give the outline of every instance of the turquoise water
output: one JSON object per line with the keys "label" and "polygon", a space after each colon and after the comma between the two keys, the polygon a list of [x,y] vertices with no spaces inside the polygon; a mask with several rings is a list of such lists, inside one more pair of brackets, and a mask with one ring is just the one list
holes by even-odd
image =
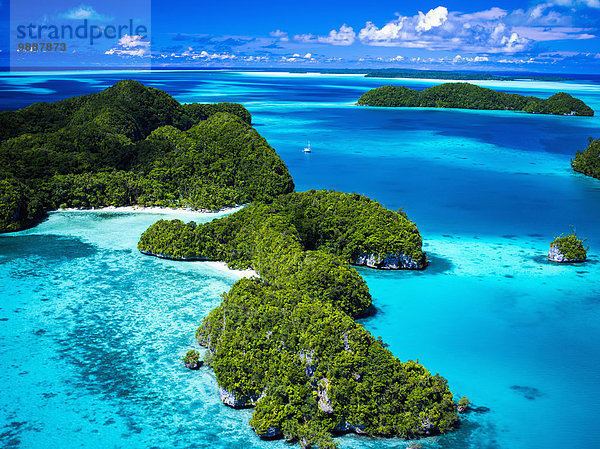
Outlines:
{"label": "turquoise water", "polygon": [[[350,76],[295,75],[212,72],[64,73],[0,75],[0,99],[6,109],[99,90],[122,78],[133,78],[170,92],[181,101],[241,101],[252,113],[255,126],[285,160],[299,189],[330,188],[363,193],[395,209],[402,207],[419,226],[433,264],[424,272],[382,272],[360,269],[374,297],[378,314],[362,322],[402,360],[415,359],[447,378],[454,393],[469,396],[476,408],[456,433],[423,441],[425,448],[598,448],[600,403],[600,234],[600,182],[570,172],[569,162],[576,149],[585,148],[588,136],[599,137],[600,118],[556,117],[500,112],[377,109],[355,107],[353,103],[364,90],[391,82]],[[0,237],[0,446],[29,448],[120,447],[233,447],[287,448],[284,442],[261,442],[247,425],[249,411],[234,411],[221,404],[211,371],[188,372],[178,361],[194,345],[193,334],[202,317],[219,302],[219,297],[239,276],[202,263],[177,263],[141,256],[135,249],[139,235],[151,223],[170,214],[98,212],[54,212],[46,222],[29,231]],[[480,84],[508,91],[543,96],[563,90],[577,96],[600,112],[600,86],[593,82],[516,82]],[[590,262],[580,266],[555,266],[544,261],[550,239],[570,228],[588,238]],[[348,448],[407,447],[406,441],[341,437],[341,445]],[[424,88],[435,82],[412,80],[401,83]],[[313,154],[301,151],[310,138]],[[212,217],[205,214],[193,219],[204,222]]]}

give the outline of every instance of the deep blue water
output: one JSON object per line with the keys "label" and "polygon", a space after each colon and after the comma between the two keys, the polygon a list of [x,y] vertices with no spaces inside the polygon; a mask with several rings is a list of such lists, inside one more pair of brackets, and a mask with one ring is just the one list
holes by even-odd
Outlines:
{"label": "deep blue water", "polygon": [[[378,109],[353,106],[359,95],[370,88],[391,83],[424,89],[435,81],[365,79],[361,77],[220,72],[159,72],[123,73],[49,73],[0,75],[0,101],[5,110],[100,90],[125,77],[166,90],[181,101],[238,101],[250,109],[256,128],[282,156],[300,189],[327,188],[363,193],[395,209],[402,207],[420,228],[433,264],[424,272],[378,272],[361,268],[379,313],[363,322],[402,360],[415,359],[447,378],[456,395],[468,395],[479,411],[467,415],[461,428],[452,434],[423,441],[425,448],[598,448],[600,403],[600,234],[600,182],[571,172],[569,163],[576,150],[585,148],[588,136],[599,137],[600,118],[546,116],[488,111]],[[234,411],[220,404],[214,377],[208,369],[192,374],[178,360],[192,346],[194,330],[238,276],[200,263],[177,263],[141,256],[135,249],[139,234],[160,216],[150,214],[60,212],[33,230],[0,237],[0,446],[29,448],[114,447],[234,447],[281,448],[284,442],[261,442],[247,425],[249,411]],[[594,82],[485,82],[480,84],[506,91],[545,97],[566,90],[600,112],[600,88]],[[549,242],[572,225],[588,240],[590,263],[579,266],[555,266],[544,261]],[[401,440],[372,440],[351,436],[339,439],[344,448],[407,447]],[[310,138],[313,154],[301,151]]]}

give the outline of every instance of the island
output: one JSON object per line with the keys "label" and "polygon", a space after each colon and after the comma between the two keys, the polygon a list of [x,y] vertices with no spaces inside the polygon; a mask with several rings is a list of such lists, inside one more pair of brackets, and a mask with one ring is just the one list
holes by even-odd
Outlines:
{"label": "island", "polygon": [[307,74],[315,73],[326,74],[346,74],[363,75],[367,78],[395,78],[418,79],[455,80],[480,80],[509,81],[522,80],[524,79],[538,81],[566,81],[574,79],[563,76],[529,73],[524,73],[516,76],[470,71],[418,70],[420,69],[396,68],[366,69],[365,68],[351,69],[304,69],[297,68],[293,69],[281,69],[271,68],[272,72],[283,72]]}
{"label": "island", "polygon": [[530,113],[578,116],[593,116],[595,112],[582,101],[566,93],[557,93],[546,99],[541,99],[536,97],[505,93],[467,83],[445,83],[419,91],[402,86],[389,85],[373,89],[363,94],[357,101],[358,105],[385,107],[455,108],[465,109],[518,111]]}
{"label": "island", "polygon": [[433,375],[416,361],[402,362],[391,353],[384,342],[371,334],[354,319],[372,312],[372,298],[363,279],[351,264],[365,264],[369,259],[379,268],[423,269],[428,263],[417,226],[401,211],[395,212],[362,195],[312,190],[282,195],[269,202],[255,202],[233,214],[205,224],[160,220],[141,236],[138,247],[142,253],[180,260],[197,259],[226,261],[230,267],[254,269],[261,277],[241,278],[223,297],[222,303],[204,319],[196,334],[197,342],[208,349],[204,362],[214,369],[223,403],[236,408],[254,407],[250,423],[258,435],[265,439],[282,438],[299,442],[302,447],[337,448],[333,436],[349,432],[374,436],[416,438],[448,432],[458,425],[457,405],[444,377]]}
{"label": "island", "polygon": [[181,361],[192,371],[207,365],[214,370],[222,401],[233,408],[255,407],[250,423],[261,439],[283,438],[299,442],[302,447],[337,448],[334,436],[345,432],[392,437],[416,438],[448,432],[458,425],[457,405],[445,379],[414,361],[402,362],[356,320],[375,311],[367,285],[353,265],[386,270],[423,270],[429,265],[418,228],[402,210],[395,212],[361,195],[327,191],[294,192],[294,183],[283,161],[251,125],[251,114],[239,103],[181,104],[166,92],[126,79],[100,92],[49,103],[37,103],[17,111],[0,111],[0,232],[16,231],[37,224],[49,210],[70,207],[82,208],[131,205],[181,207],[210,210],[246,203],[238,212],[206,224],[159,220],[141,236],[138,247],[142,253],[177,260],[220,260],[232,267],[254,269],[258,276],[240,279],[223,297],[222,303],[203,320],[196,334],[197,342],[207,348],[203,358],[196,349],[189,350]]}
{"label": "island", "polygon": [[182,359],[186,368],[193,370],[198,370],[202,366],[204,362],[200,358],[200,353],[196,350],[189,350],[186,354]]}
{"label": "island", "polygon": [[123,80],[101,92],[70,98],[53,103],[37,103],[17,111],[0,111],[0,232],[16,231],[37,224],[49,210],[68,207],[91,207],[136,205],[174,207],[213,210],[257,200],[265,200],[294,190],[294,184],[286,166],[275,152],[251,125],[251,115],[242,105],[230,103],[208,104],[181,104],[165,92],[131,80]]}
{"label": "island", "polygon": [[548,256],[548,260],[559,263],[572,263],[585,262],[587,259],[587,249],[584,245],[584,240],[579,239],[574,231],[571,234],[558,236],[553,242],[551,242]]}
{"label": "island", "polygon": [[598,179],[600,179],[600,139],[595,140],[590,136],[588,146],[584,151],[578,150],[576,153],[575,158],[571,161],[571,165],[574,170],[585,175]]}

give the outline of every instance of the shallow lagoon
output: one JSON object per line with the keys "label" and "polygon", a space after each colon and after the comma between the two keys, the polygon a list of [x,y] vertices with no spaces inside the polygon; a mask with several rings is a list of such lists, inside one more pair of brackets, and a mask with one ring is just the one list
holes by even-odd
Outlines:
{"label": "shallow lagoon", "polygon": [[[600,118],[542,116],[503,112],[359,108],[352,104],[364,90],[391,82],[426,88],[435,81],[366,79],[355,76],[262,74],[203,72],[66,73],[0,76],[1,101],[6,109],[99,90],[123,78],[134,78],[172,93],[180,101],[240,101],[251,111],[256,127],[287,163],[299,189],[328,188],[363,193],[395,209],[402,207],[420,227],[433,264],[424,272],[376,272],[362,268],[379,313],[363,322],[367,328],[390,344],[390,349],[403,360],[418,358],[427,368],[446,377],[456,395],[467,395],[482,412],[469,414],[462,428],[453,434],[423,441],[425,448],[524,448],[595,447],[598,436],[600,353],[597,345],[600,335],[600,182],[570,172],[569,158],[600,130]],[[0,357],[1,364],[0,441],[6,447],[240,447],[279,448],[287,444],[261,442],[246,424],[250,413],[222,407],[211,371],[188,372],[178,360],[192,346],[195,328],[237,276],[200,263],[177,263],[141,256],[135,248],[140,232],[163,215],[60,212],[32,231],[0,236]],[[591,262],[582,266],[555,266],[543,260],[549,242],[556,234],[569,231],[569,224],[589,240]],[[484,84],[507,91],[544,96],[563,89],[600,111],[600,87],[593,82],[514,82]],[[339,440],[344,448],[405,447],[408,443],[398,440],[369,440],[349,435]],[[301,153],[310,138],[313,154]]]}

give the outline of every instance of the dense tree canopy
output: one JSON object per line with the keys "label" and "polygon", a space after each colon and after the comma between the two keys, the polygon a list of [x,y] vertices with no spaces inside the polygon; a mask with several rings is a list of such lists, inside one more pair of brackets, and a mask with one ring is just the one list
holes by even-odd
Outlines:
{"label": "dense tree canopy", "polygon": [[133,204],[216,209],[257,199],[266,200],[280,194],[293,191],[293,182],[284,164],[267,142],[250,125],[250,114],[242,105],[229,103],[181,105],[164,91],[144,86],[136,81],[121,81],[104,91],[51,103],[38,103],[17,111],[0,112],[0,231],[14,231],[36,222],[46,211],[60,206],[75,207],[120,206]]}
{"label": "dense tree canopy", "polygon": [[595,140],[590,137],[588,146],[584,151],[578,150],[575,157],[571,162],[572,168],[576,171],[600,180],[600,139]]}
{"label": "dense tree canopy", "polygon": [[449,431],[457,424],[456,405],[444,379],[414,362],[402,363],[377,339],[351,318],[365,312],[371,304],[371,297],[363,280],[349,264],[362,252],[404,252],[420,260],[426,259],[421,249],[421,238],[415,225],[402,213],[387,210],[378,203],[356,194],[322,191],[310,191],[280,196],[270,203],[257,202],[229,216],[202,225],[186,224],[178,220],[157,222],[142,235],[138,247],[143,252],[169,258],[223,260],[233,266],[254,268],[262,277],[238,281],[224,297],[222,304],[205,319],[197,333],[199,343],[208,347],[211,362],[220,386],[231,397],[229,403],[237,406],[256,405],[251,424],[259,435],[300,440],[304,446],[334,447],[333,434],[351,430],[372,435],[416,437]]}
{"label": "dense tree canopy", "polygon": [[467,83],[446,83],[418,91],[402,86],[385,86],[370,90],[361,96],[357,103],[361,105],[388,107],[416,107],[455,108],[485,110],[500,110],[521,111],[531,113],[567,115],[593,116],[594,111],[581,101],[566,93],[557,93],[545,100],[535,97],[499,92]]}
{"label": "dense tree canopy", "polygon": [[[253,239],[257,229],[262,225],[266,217],[278,216],[287,235],[293,235],[298,246],[305,250],[318,250],[340,257],[347,262],[354,263],[360,254],[369,253],[382,257],[389,253],[404,253],[423,267],[427,264],[426,254],[422,251],[422,239],[415,224],[408,219],[404,213],[388,210],[379,203],[357,194],[313,190],[306,192],[283,195],[268,203],[256,202],[236,213],[201,226],[185,225],[178,221],[157,223],[141,236],[139,248],[144,251],[172,258],[222,260],[235,267],[255,267],[257,247]],[[179,235],[186,235],[185,240],[179,239]]]}
{"label": "dense tree canopy", "polygon": [[561,261],[568,262],[572,262],[585,261],[587,258],[587,249],[584,245],[584,240],[579,239],[574,231],[572,233],[565,235],[561,235],[551,242],[550,247],[555,247],[559,254]]}

